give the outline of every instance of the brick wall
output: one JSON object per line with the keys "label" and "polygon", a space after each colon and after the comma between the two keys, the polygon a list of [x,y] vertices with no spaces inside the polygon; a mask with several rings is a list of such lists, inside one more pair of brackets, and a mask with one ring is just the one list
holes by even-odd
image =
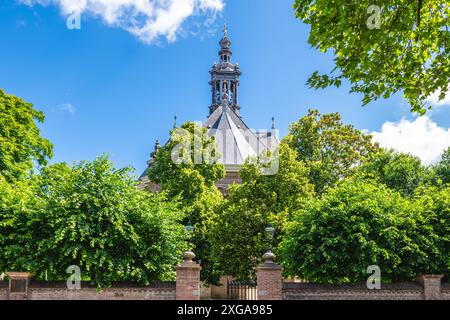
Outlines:
{"label": "brick wall", "polygon": [[170,283],[157,283],[143,287],[134,283],[116,282],[112,287],[100,290],[86,283],[81,283],[81,289],[69,290],[65,281],[54,282],[40,281],[33,281],[31,273],[19,272],[6,272],[9,282],[0,282],[0,300],[176,300],[200,300],[200,274],[201,266],[197,263],[193,261],[195,254],[190,251],[186,251],[183,256],[184,260],[182,264],[176,268],[176,282]]}
{"label": "brick wall", "polygon": [[[32,281],[29,286],[27,299],[30,300],[175,300],[176,292],[175,283],[160,283],[148,286],[140,287],[135,284],[127,283],[116,284],[112,287],[99,291],[95,288],[83,282],[80,290],[68,290],[66,286],[66,282],[40,282]],[[4,300],[8,299],[8,287],[4,288],[0,287],[0,300]],[[2,289],[5,289],[5,294],[2,296]]]}
{"label": "brick wall", "polygon": [[6,300],[8,296],[8,281],[0,281],[0,300]]}
{"label": "brick wall", "polygon": [[417,281],[423,286],[424,292],[424,299],[427,300],[433,300],[440,299],[442,296],[442,281],[443,275],[424,275],[417,277]]}
{"label": "brick wall", "polygon": [[411,282],[412,283],[407,283],[387,285],[382,285],[380,290],[368,290],[365,285],[325,285],[301,283],[284,283],[283,288],[283,299],[286,300],[420,300],[424,299],[424,292],[423,288],[419,283]]}
{"label": "brick wall", "polygon": [[444,300],[450,300],[450,283],[444,283],[442,286],[442,296]]}

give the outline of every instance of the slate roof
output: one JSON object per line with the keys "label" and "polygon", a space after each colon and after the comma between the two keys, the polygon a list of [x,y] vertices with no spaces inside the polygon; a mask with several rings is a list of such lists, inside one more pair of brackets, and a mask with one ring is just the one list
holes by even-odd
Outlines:
{"label": "slate roof", "polygon": [[234,110],[227,105],[221,105],[209,116],[204,125],[209,131],[209,135],[215,137],[221,156],[219,161],[225,165],[227,171],[237,171],[247,158],[257,156],[265,150],[273,150],[278,144],[278,140],[272,131],[266,132],[255,132],[250,129],[241,118],[236,114]]}

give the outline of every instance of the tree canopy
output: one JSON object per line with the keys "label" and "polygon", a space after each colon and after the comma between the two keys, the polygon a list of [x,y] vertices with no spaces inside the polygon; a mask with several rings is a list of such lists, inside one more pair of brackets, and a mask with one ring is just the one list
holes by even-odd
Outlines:
{"label": "tree canopy", "polygon": [[421,220],[415,222],[421,225],[424,233],[429,237],[431,245],[425,248],[428,252],[428,259],[420,271],[424,274],[429,274],[438,273],[450,276],[450,184],[443,187],[437,186],[422,187],[416,190],[414,201],[415,207],[421,211]]}
{"label": "tree canopy", "polygon": [[208,282],[214,282],[218,280],[210,260],[211,249],[208,236],[211,225],[215,218],[217,210],[216,209],[223,199],[222,195],[214,184],[225,176],[224,165],[217,162],[219,155],[218,148],[214,138],[208,136],[207,129],[202,127],[195,123],[187,122],[179,128],[172,129],[169,141],[159,149],[155,157],[157,162],[149,169],[148,176],[151,181],[159,184],[169,197],[179,200],[180,207],[185,213],[184,224],[191,223],[194,227],[194,232],[192,240],[197,258],[202,264],[202,279]]}
{"label": "tree canopy", "polygon": [[308,43],[322,52],[332,51],[334,58],[335,68],[327,74],[321,74],[316,70],[307,83],[315,89],[341,85],[344,78],[351,83],[350,92],[363,94],[363,105],[380,98],[387,98],[400,91],[409,103],[412,111],[424,113],[430,105],[425,101],[433,94],[437,94],[440,99],[444,99],[449,89],[450,65],[450,31],[450,3],[445,0],[395,0],[364,0],[360,1],[346,0],[335,1],[323,0],[295,0],[296,16],[311,27]]}
{"label": "tree canopy", "polygon": [[384,184],[390,188],[398,191],[404,196],[412,197],[415,191],[419,186],[423,186],[431,182],[431,173],[429,169],[423,166],[420,159],[414,156],[408,154],[396,152],[392,150],[382,150],[375,154],[371,155],[369,159],[362,165],[358,169],[358,175],[367,179],[368,180],[373,180]]}
{"label": "tree canopy", "polygon": [[362,163],[369,155],[379,150],[379,145],[372,142],[372,136],[365,134],[352,126],[343,123],[339,113],[321,115],[318,110],[309,110],[307,115],[303,117],[297,122],[292,123],[289,128],[289,135],[284,139],[290,146],[290,147],[297,151],[298,159],[304,161],[309,170],[309,180],[315,185],[315,189],[318,193],[322,193],[326,186],[332,186],[339,180],[353,174],[355,167]]}
{"label": "tree canopy", "polygon": [[21,99],[6,93],[0,89],[0,175],[10,182],[22,177],[32,169],[35,161],[40,165],[45,165],[47,161],[52,155],[52,143],[40,136],[40,131],[36,123],[42,123],[44,120],[44,114],[34,109],[32,104],[26,102]]}
{"label": "tree canopy", "polygon": [[58,164],[44,168],[41,175],[33,177],[33,184],[22,182],[13,186],[0,182],[0,245],[2,249],[0,253],[0,271],[30,271],[38,278],[42,279],[46,271],[49,278],[55,280],[67,279],[66,269],[72,264],[80,267],[83,278],[100,287],[109,285],[115,281],[134,281],[143,284],[158,280],[174,280],[173,266],[179,262],[186,247],[186,235],[181,221],[183,217],[176,203],[168,200],[164,194],[153,194],[138,190],[134,181],[128,174],[129,168],[115,169],[110,161],[105,156],[90,162],[81,162],[73,166]]}
{"label": "tree canopy", "polygon": [[192,122],[186,122],[179,128],[175,128],[171,132],[169,141],[157,151],[155,164],[151,167],[148,173],[149,179],[153,182],[160,184],[162,188],[172,196],[180,196],[184,201],[195,202],[197,198],[202,195],[205,190],[214,189],[214,183],[223,178],[225,174],[224,165],[216,162],[219,155],[218,147],[213,137],[209,137],[206,129]]}
{"label": "tree canopy", "polygon": [[232,185],[229,190],[229,195],[219,209],[215,224],[210,233],[212,254],[215,265],[222,273],[234,276],[242,280],[255,279],[255,268],[260,261],[262,255],[269,245],[265,237],[264,228],[270,224],[274,226],[277,232],[271,244],[275,250],[284,233],[286,225],[292,218],[292,213],[302,208],[307,199],[313,198],[314,192],[314,187],[308,180],[308,169],[302,161],[297,160],[297,154],[295,150],[291,149],[287,143],[282,142],[274,154],[278,154],[279,163],[278,171],[273,175],[262,174],[266,161],[261,162],[248,159],[241,170],[241,176],[243,181],[241,185]]}
{"label": "tree canopy", "polygon": [[[441,210],[446,206],[447,194],[429,206],[429,211],[425,212],[412,201],[404,198],[397,192],[382,185],[356,179],[346,179],[333,188],[324,193],[321,198],[310,201],[305,208],[297,213],[281,245],[282,261],[288,274],[298,276],[306,280],[323,283],[353,283],[367,280],[366,268],[372,265],[380,266],[383,282],[411,280],[418,275],[427,273],[449,273],[442,262],[448,255],[448,250],[442,246],[444,237],[448,238],[448,230],[442,230],[444,221],[448,216],[448,209]],[[430,217],[430,211],[435,212]]]}
{"label": "tree canopy", "polygon": [[438,181],[435,182],[445,184],[450,184],[450,148],[446,149],[442,155],[442,159],[432,168],[434,174],[434,178]]}

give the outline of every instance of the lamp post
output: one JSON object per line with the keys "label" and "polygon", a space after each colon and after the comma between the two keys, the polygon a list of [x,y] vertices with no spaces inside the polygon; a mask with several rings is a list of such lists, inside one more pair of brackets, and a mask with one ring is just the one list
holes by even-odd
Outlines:
{"label": "lamp post", "polygon": [[272,246],[271,248],[272,242],[272,241],[274,237],[275,228],[274,228],[269,224],[265,229],[266,238],[268,242],[268,251],[271,252]]}
{"label": "lamp post", "polygon": [[185,226],[185,230],[188,232],[189,236],[191,236],[194,230],[194,228],[189,222],[189,224]]}
{"label": "lamp post", "polygon": [[275,230],[274,226],[273,228],[270,224],[265,228],[265,232],[266,238],[268,242],[268,247],[267,251],[263,256],[263,261],[266,263],[274,263],[275,257],[271,250],[272,248],[272,241],[274,237]]}

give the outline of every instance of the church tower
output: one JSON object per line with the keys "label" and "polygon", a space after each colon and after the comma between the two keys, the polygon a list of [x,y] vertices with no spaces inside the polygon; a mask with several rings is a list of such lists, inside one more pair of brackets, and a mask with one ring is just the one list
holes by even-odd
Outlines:
{"label": "church tower", "polygon": [[[224,164],[226,175],[221,181],[216,182],[216,186],[226,195],[229,184],[242,182],[239,173],[242,166],[249,157],[256,157],[268,150],[275,150],[279,142],[276,127],[272,118],[272,130],[253,131],[249,128],[240,115],[239,97],[239,89],[241,72],[237,63],[232,63],[231,42],[228,37],[228,29],[226,25],[220,43],[219,64],[215,63],[210,72],[211,78],[209,82],[212,92],[212,101],[209,107],[209,115],[203,125],[207,128],[209,136],[214,136],[220,156],[219,162]],[[155,156],[160,148],[159,142],[157,142],[147,168],[140,177],[141,187],[151,191],[159,191],[161,187],[148,179],[148,171],[156,162]]]}
{"label": "church tower", "polygon": [[231,61],[232,52],[231,49],[231,42],[228,37],[228,28],[225,24],[223,35],[223,37],[220,42],[220,49],[219,54],[220,62],[219,64],[215,63],[210,71],[211,77],[210,83],[212,91],[212,103],[209,109],[210,116],[218,107],[226,104],[238,115],[240,115],[240,110],[238,97],[239,93],[238,89],[240,84],[239,78],[241,74],[238,63],[234,64]]}

